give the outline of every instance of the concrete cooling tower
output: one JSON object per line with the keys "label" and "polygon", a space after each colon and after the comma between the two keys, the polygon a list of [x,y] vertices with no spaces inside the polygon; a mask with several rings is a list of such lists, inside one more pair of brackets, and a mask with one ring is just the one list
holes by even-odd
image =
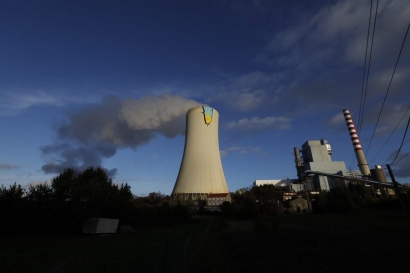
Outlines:
{"label": "concrete cooling tower", "polygon": [[218,128],[219,114],[215,109],[204,106],[193,108],[187,111],[186,122],[186,135],[184,152],[178,176],[171,196],[173,200],[205,200],[210,193],[229,193],[222,166],[219,147],[218,134]]}

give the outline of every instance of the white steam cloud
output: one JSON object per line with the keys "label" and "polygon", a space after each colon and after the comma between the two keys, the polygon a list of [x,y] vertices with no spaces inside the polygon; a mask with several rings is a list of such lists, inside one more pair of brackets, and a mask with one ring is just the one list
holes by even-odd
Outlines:
{"label": "white steam cloud", "polygon": [[[155,138],[158,133],[168,138],[172,138],[185,133],[185,115],[188,109],[202,104],[178,95],[162,94],[155,97],[143,97],[139,99],[121,99],[114,96],[106,97],[101,104],[85,107],[70,115],[67,122],[56,127],[57,133],[57,138],[54,144],[41,147],[43,154],[51,160],[41,167],[45,173],[58,173],[69,167],[73,167],[81,170],[91,166],[100,166],[104,158],[109,158],[115,155],[118,148],[136,148],[149,142]],[[115,176],[117,169],[106,170],[110,176]]]}

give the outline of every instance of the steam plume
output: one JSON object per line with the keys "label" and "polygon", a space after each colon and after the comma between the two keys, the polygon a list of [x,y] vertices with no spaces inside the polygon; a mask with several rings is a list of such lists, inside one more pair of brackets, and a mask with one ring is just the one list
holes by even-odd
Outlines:
{"label": "steam plume", "polygon": [[[57,138],[54,144],[41,147],[43,154],[51,160],[41,167],[45,173],[57,173],[69,167],[73,167],[81,170],[91,166],[100,166],[104,158],[109,158],[115,155],[119,148],[131,148],[136,149],[140,146],[148,143],[155,138],[158,133],[168,138],[172,138],[185,133],[185,115],[187,110],[201,104],[178,95],[164,94],[154,97],[145,96],[140,99],[123,99],[113,96],[105,97],[100,105],[87,106],[70,115],[67,122],[60,124],[56,127]],[[116,175],[117,169],[106,170],[112,176]]]}

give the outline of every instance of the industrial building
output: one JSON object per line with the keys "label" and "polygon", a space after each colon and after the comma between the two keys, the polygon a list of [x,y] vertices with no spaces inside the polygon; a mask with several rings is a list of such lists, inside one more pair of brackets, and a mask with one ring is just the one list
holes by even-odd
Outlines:
{"label": "industrial building", "polygon": [[332,161],[331,155],[333,154],[330,144],[324,139],[319,140],[309,140],[304,143],[301,150],[295,146],[294,151],[297,174],[299,179],[304,181],[304,184],[307,190],[329,190],[335,186],[336,181],[333,177],[324,175],[310,175],[309,171],[317,172],[336,175],[347,176],[351,174],[346,169],[346,164],[342,161]]}
{"label": "industrial building", "polygon": [[286,187],[288,191],[297,192],[301,192],[306,190],[311,192],[320,191],[328,191],[334,187],[340,185],[346,185],[353,181],[356,183],[363,183],[367,186],[375,186],[378,190],[390,195],[395,193],[391,190],[392,184],[388,182],[384,171],[382,167],[377,164],[374,169],[369,169],[366,159],[364,155],[356,132],[348,110],[344,110],[346,120],[356,156],[358,160],[358,166],[360,170],[347,170],[346,166],[344,161],[333,161],[332,156],[333,152],[331,146],[325,139],[317,140],[309,140],[304,143],[301,148],[295,147],[294,152],[295,163],[298,179],[276,180],[255,180],[252,186],[271,185],[278,187]]}
{"label": "industrial building", "polygon": [[231,197],[229,193],[224,193],[214,194],[212,193],[207,196],[206,205],[209,206],[219,206],[223,204],[225,202],[230,202],[232,201]]}
{"label": "industrial building", "polygon": [[[218,206],[226,201],[230,202],[231,198],[224,174],[220,155],[218,133],[219,114],[215,109],[205,106],[200,106],[188,110],[186,116],[186,134],[184,150],[180,168],[171,196],[172,200],[185,201],[191,201],[205,200],[207,206]],[[346,166],[344,161],[332,161],[333,152],[331,146],[325,139],[315,140],[307,140],[300,148],[294,147],[295,162],[298,179],[255,180],[252,186],[273,185],[278,188],[284,188],[295,193],[305,191],[315,192],[322,191],[327,191],[341,184],[346,185],[352,181],[364,183],[368,186],[375,186],[382,190],[392,187],[387,181],[383,170],[379,165],[370,171],[349,111],[345,109],[343,111],[360,170],[347,170]]]}
{"label": "industrial building", "polygon": [[175,183],[171,196],[172,200],[206,200],[209,194],[225,194],[225,198],[230,199],[226,197],[229,193],[222,166],[219,147],[218,132],[219,113],[215,109],[205,106],[200,106],[188,110],[186,116],[186,131],[185,146],[182,160],[178,176]]}
{"label": "industrial building", "polygon": [[294,181],[293,179],[289,179],[285,180],[255,180],[253,183],[254,188],[256,186],[269,185],[273,185],[276,187],[286,187]]}
{"label": "industrial building", "polygon": [[304,185],[299,183],[298,184],[298,180],[292,179],[287,179],[285,180],[255,180],[253,183],[253,187],[265,185],[274,185],[276,188],[280,188],[284,187],[290,190],[290,191],[299,192],[303,190],[304,190]]}
{"label": "industrial building", "polygon": [[363,183],[367,186],[375,186],[379,189],[389,194],[393,193],[391,189],[392,184],[388,182],[382,166],[376,165],[374,169],[369,169],[369,167],[361,146],[360,141],[349,110],[344,109],[343,112],[354,150],[358,165],[359,170],[347,170],[344,161],[336,162],[331,160],[331,156],[333,152],[329,143],[325,139],[317,140],[309,140],[304,143],[301,150],[296,147],[294,149],[295,161],[298,178],[303,183],[306,190],[329,190],[340,183],[345,184],[349,183],[353,181]]}

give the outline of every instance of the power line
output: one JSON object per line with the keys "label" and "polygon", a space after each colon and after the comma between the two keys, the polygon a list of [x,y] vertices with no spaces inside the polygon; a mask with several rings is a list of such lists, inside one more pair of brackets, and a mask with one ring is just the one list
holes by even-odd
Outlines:
{"label": "power line", "polygon": [[371,21],[372,8],[373,0],[371,0],[370,10],[369,15],[368,27],[366,43],[365,59],[363,69],[362,85],[361,96],[360,104],[358,114],[359,112],[358,119],[358,123],[359,129],[361,126],[361,112],[363,100],[364,91],[364,87],[366,72],[366,68],[368,51],[369,35],[370,35]]}
{"label": "power line", "polygon": [[408,152],[408,153],[404,155],[401,159],[400,159],[395,163],[399,163],[399,162],[410,154],[410,152]]}
{"label": "power line", "polygon": [[406,128],[401,144],[396,155],[396,156],[393,161],[390,165],[393,165],[398,156],[403,145],[404,140],[407,133],[408,128],[410,123],[410,116],[406,127]]}
{"label": "power line", "polygon": [[[357,128],[360,128],[361,120],[361,114],[364,92],[364,87],[366,72],[367,58],[368,54],[369,40],[371,24],[371,20],[372,10],[373,0],[371,0],[369,14],[368,27],[366,43],[365,60],[364,58],[363,73],[362,82],[361,95],[360,104],[358,114],[358,123],[357,123],[359,127]],[[352,154],[351,166],[353,167],[354,165],[355,159],[355,155],[354,150]]]}
{"label": "power line", "polygon": [[377,2],[375,16],[373,27],[372,38],[370,49],[369,59],[367,71],[367,76],[364,94],[362,108],[361,120],[359,124],[359,134],[360,136],[361,129],[363,122],[364,112],[366,99],[368,83],[369,81],[370,68],[372,56],[372,52],[374,41],[375,31],[377,19],[378,9],[379,0],[377,0]]}
{"label": "power line", "polygon": [[372,134],[368,147],[365,154],[366,155],[371,145],[373,138],[381,116],[385,103],[387,96],[389,92],[394,75],[399,62],[404,45],[409,31],[410,25],[410,23],[409,23],[401,48],[397,59],[396,62],[391,78],[389,83],[388,88],[386,92],[378,118]]}
{"label": "power line", "polygon": [[393,134],[396,130],[403,119],[407,113],[410,109],[410,104],[409,106],[403,115],[390,135],[384,143],[380,149],[377,153],[369,163],[371,163],[379,154],[387,143]]}
{"label": "power line", "polygon": [[[388,160],[389,162],[389,159],[393,157],[395,154],[396,153],[398,152],[398,149],[394,151],[389,158],[388,158],[382,163],[385,164]],[[407,143],[409,140],[410,142],[410,138],[406,140],[403,144],[403,145]]]}

